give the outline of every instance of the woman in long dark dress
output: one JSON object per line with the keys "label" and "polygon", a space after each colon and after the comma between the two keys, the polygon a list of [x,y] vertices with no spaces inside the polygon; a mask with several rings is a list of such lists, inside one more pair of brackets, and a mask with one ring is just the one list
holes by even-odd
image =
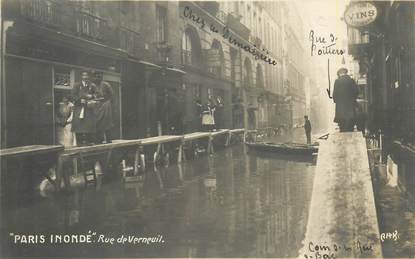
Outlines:
{"label": "woman in long dark dress", "polygon": [[102,77],[102,73],[96,71],[95,76],[95,80],[97,87],[97,100],[98,102],[96,108],[97,131],[96,138],[96,143],[101,143],[105,141],[107,143],[111,143],[112,139],[111,131],[113,127],[113,117],[112,102],[114,93],[111,86],[109,82],[104,81]]}

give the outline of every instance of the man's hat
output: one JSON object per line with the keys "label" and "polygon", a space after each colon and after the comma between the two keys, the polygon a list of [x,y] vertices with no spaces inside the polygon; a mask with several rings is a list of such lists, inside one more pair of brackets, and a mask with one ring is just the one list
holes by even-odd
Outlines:
{"label": "man's hat", "polygon": [[337,72],[337,74],[343,73],[347,74],[348,70],[345,68],[340,68]]}

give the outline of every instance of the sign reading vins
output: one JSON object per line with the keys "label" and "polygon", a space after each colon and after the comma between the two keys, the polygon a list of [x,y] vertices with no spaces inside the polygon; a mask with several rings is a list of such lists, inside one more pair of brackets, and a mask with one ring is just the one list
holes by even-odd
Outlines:
{"label": "sign reading vins", "polygon": [[344,17],[345,23],[352,27],[362,27],[367,26],[375,21],[378,15],[378,11],[376,7],[373,3],[367,2],[355,2],[350,4],[348,8],[345,10]]}

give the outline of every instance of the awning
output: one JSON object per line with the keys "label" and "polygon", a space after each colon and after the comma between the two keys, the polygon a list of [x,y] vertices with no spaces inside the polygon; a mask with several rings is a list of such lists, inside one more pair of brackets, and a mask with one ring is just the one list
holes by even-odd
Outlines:
{"label": "awning", "polygon": [[146,66],[157,69],[161,69],[161,66],[157,65],[153,63],[140,60],[140,61],[137,62],[139,63]]}
{"label": "awning", "polygon": [[177,73],[186,74],[186,72],[180,69],[174,68],[167,68],[168,71],[177,72]]}

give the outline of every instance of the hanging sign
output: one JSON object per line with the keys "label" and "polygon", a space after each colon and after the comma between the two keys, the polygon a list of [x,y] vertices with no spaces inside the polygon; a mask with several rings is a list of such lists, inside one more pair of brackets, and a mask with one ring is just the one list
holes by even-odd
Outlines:
{"label": "hanging sign", "polygon": [[362,27],[367,26],[375,21],[378,15],[378,11],[376,7],[373,3],[367,2],[354,2],[349,5],[349,6],[345,11],[344,15],[344,19],[347,25],[351,26],[352,27]]}

